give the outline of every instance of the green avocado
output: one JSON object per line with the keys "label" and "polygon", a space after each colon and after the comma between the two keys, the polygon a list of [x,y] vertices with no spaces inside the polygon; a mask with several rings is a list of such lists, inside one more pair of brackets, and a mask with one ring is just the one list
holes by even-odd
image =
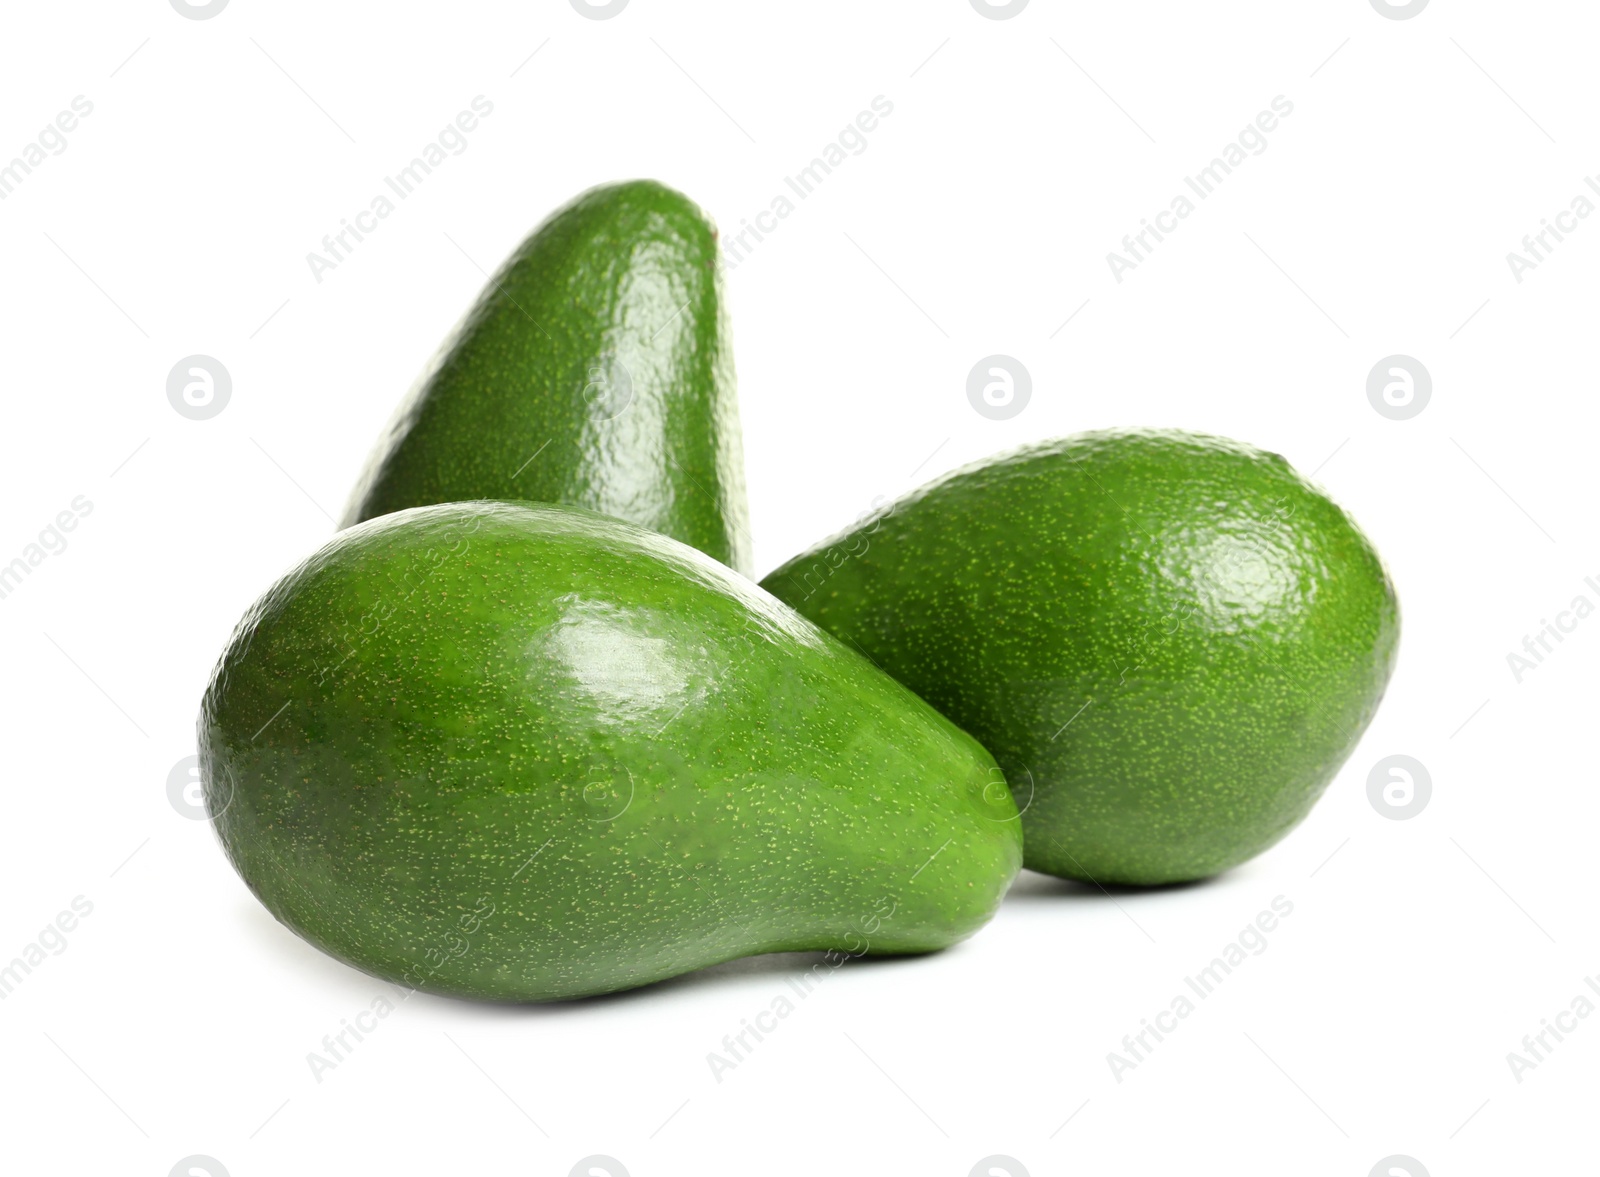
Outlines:
{"label": "green avocado", "polygon": [[346,511],[342,527],[412,506],[482,499],[535,500],[579,505],[670,535],[741,571],[749,572],[748,523],[733,363],[714,226],[688,198],[655,182],[637,181],[594,188],[555,213],[506,261],[422,376],[383,435]]}
{"label": "green avocado", "polygon": [[202,782],[216,830],[238,873],[276,918],[329,954],[378,976],[431,992],[504,1001],[545,1001],[627,989],[748,954],[827,949],[831,968],[853,955],[924,953],[962,940],[990,919],[1021,864],[1021,825],[1005,780],[984,748],[895,681],[738,574],[679,542],[581,509],[549,504],[478,502],[409,509],[345,530],[275,585],[243,618],[209,682],[199,722]]}
{"label": "green avocado", "polygon": [[982,742],[1000,762],[1022,813],[1029,869],[1098,883],[1161,884],[1211,877],[1271,847],[1303,819],[1353,749],[1381,700],[1394,663],[1400,630],[1396,597],[1381,560],[1350,518],[1278,456],[1223,439],[1173,432],[1096,432],[1034,446],[961,469],[897,501],[887,511],[791,560],[761,582],[769,591],[861,651]]}

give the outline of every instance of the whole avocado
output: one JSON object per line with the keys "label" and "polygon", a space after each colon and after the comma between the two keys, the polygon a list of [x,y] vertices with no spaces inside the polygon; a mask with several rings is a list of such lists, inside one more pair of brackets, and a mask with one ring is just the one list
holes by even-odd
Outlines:
{"label": "whole avocado", "polygon": [[349,503],[342,527],[407,507],[481,499],[537,500],[583,506],[674,537],[741,571],[749,571],[748,522],[734,374],[715,227],[686,196],[651,180],[595,187],[552,215],[505,263],[427,368],[383,435]]}
{"label": "whole avocado", "polygon": [[956,471],[898,500],[878,517],[817,546],[771,573],[762,585],[827,630],[847,640],[981,741],[1001,764],[1023,814],[1026,866],[1045,873],[1102,883],[1161,884],[1205,878],[1244,862],[1277,842],[1302,820],[1354,748],[1381,700],[1395,660],[1399,631],[1398,601],[1381,560],[1350,518],[1278,456],[1230,440],[1176,432],[1109,430],[1036,445]]}
{"label": "whole avocado", "polygon": [[467,503],[404,510],[346,530],[282,579],[244,617],[216,668],[203,701],[199,731],[204,794],[225,851],[244,880],[276,918],[331,955],[378,976],[437,993],[509,1001],[546,1001],[626,989],[751,953],[829,949],[829,969],[850,956],[928,952],[967,937],[991,917],[1022,862],[1018,812],[993,760],[976,742],[888,676],[739,575],[679,542],[579,509],[549,504]]}

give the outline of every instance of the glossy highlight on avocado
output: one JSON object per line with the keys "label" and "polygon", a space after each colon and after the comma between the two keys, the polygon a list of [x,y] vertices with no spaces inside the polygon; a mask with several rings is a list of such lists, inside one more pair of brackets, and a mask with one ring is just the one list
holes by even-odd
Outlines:
{"label": "glossy highlight on avocado", "polygon": [[748,523],[733,362],[714,226],[686,196],[651,180],[592,188],[547,219],[505,263],[425,371],[381,439],[351,499],[342,527],[412,506],[482,499],[537,500],[587,507],[674,537],[741,571],[749,571]]}
{"label": "glossy highlight on avocado", "polygon": [[1036,445],[956,471],[898,500],[885,513],[798,556],[764,578],[763,586],[824,628],[850,642],[984,744],[1003,767],[1023,816],[1028,868],[1102,883],[1157,884],[1206,878],[1245,861],[1277,842],[1303,819],[1355,746],[1378,706],[1393,668],[1399,637],[1398,601],[1380,558],[1350,518],[1278,456],[1224,439],[1176,432],[1111,430]]}
{"label": "glossy highlight on avocado", "polygon": [[245,615],[212,675],[199,722],[202,780],[216,829],[237,871],[275,917],[326,952],[375,975],[433,992],[506,1001],[544,1001],[627,989],[748,954],[818,948],[848,955],[926,953],[967,937],[992,916],[1022,861],[1018,814],[993,759],[969,736],[854,652],[731,570],[678,542],[581,509],[548,504],[465,503],[404,510],[346,530],[282,579]]}

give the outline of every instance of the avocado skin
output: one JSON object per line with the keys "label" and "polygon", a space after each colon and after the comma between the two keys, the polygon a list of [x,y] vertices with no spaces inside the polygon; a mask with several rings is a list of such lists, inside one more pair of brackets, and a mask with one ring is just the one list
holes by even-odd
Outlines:
{"label": "avocado skin", "polygon": [[824,542],[769,574],[762,586],[826,629],[850,642],[973,735],[997,756],[1023,813],[1027,868],[1098,883],[1163,884],[1207,878],[1249,859],[1277,842],[1302,820],[1353,749],[1381,700],[1395,660],[1399,630],[1398,600],[1380,559],[1351,519],[1278,456],[1224,439],[1176,432],[1108,430],[1037,445],[960,469],[897,501],[886,515]]}
{"label": "avocado skin", "polygon": [[211,677],[199,721],[202,780],[217,833],[239,874],[276,918],[328,953],[372,974],[431,992],[502,1001],[547,1001],[631,988],[743,955],[828,948],[844,955],[922,953],[962,940],[992,917],[1022,861],[1016,807],[992,759],[974,740],[866,661],[737,574],[678,542],[580,509],[546,504],[466,503],[405,510],[347,530],[282,579],[244,617]]}
{"label": "avocado skin", "polygon": [[[505,263],[431,362],[383,435],[352,496],[341,527],[412,506],[482,499],[536,500],[584,506],[674,537],[741,571],[749,572],[748,523],[734,373],[715,228],[698,207],[681,194],[651,180],[595,187],[550,216]],[[621,407],[623,381],[631,385],[631,400]]]}

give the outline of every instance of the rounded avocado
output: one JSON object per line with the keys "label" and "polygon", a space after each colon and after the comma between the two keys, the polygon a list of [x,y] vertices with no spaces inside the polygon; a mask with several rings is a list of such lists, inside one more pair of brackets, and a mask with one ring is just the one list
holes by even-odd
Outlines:
{"label": "rounded avocado", "polygon": [[202,780],[218,834],[238,873],[279,920],[332,955],[376,975],[433,992],[509,1001],[551,1000],[629,988],[751,953],[815,948],[846,956],[934,951],[970,935],[992,916],[1021,862],[1021,823],[996,764],[975,741],[884,673],[744,578],[680,542],[576,507],[479,501],[408,509],[347,529],[277,583],[244,617],[211,677],[199,723]]}
{"label": "rounded avocado", "polygon": [[1220,438],[1166,431],[1108,431],[1036,445],[958,470],[899,500],[879,516],[798,556],[763,579],[764,586],[823,627],[852,643],[983,743],[1002,765],[1023,816],[1028,868],[1103,883],[1156,884],[1204,878],[1245,861],[1272,845],[1302,820],[1345,761],[1377,709],[1394,665],[1400,628],[1396,595],[1381,560],[1350,517],[1276,455]]}
{"label": "rounded avocado", "polygon": [[480,499],[536,500],[581,506],[659,531],[748,573],[749,533],[733,359],[715,226],[688,197],[655,181],[639,180],[594,187],[554,213],[506,260],[421,376],[387,427],[350,500],[343,527],[408,507]]}

